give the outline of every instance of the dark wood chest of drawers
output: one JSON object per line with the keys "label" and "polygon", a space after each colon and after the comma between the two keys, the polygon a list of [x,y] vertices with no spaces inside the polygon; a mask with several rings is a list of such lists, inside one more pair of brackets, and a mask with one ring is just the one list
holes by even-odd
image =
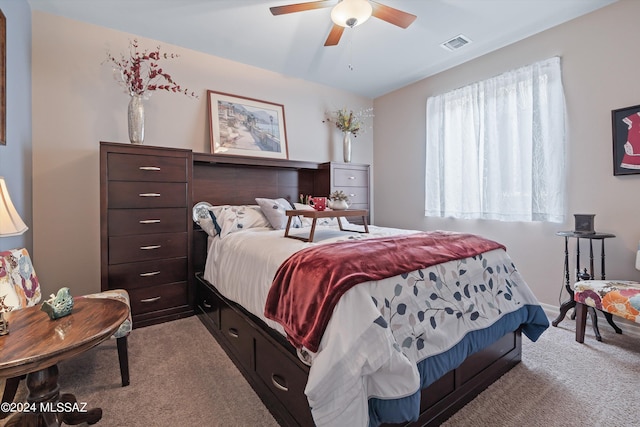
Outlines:
{"label": "dark wood chest of drawers", "polygon": [[[316,195],[328,196],[332,192],[341,190],[348,196],[350,203],[349,209],[363,209],[370,212],[370,176],[369,165],[363,164],[333,162],[321,163],[315,177],[315,183]],[[352,222],[360,222],[355,218],[348,218]],[[367,222],[371,219],[367,217]]]}
{"label": "dark wood chest of drawers", "polygon": [[194,300],[193,282],[189,258],[192,244],[191,205],[192,152],[188,150],[102,142],[100,153],[101,216],[101,290],[124,288],[130,294],[134,328],[175,319],[193,314]]}

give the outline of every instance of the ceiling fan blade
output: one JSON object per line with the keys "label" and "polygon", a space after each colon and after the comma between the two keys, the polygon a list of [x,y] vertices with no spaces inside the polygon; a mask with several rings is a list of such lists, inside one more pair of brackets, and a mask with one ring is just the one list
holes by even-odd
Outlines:
{"label": "ceiling fan blade", "polygon": [[286,14],[304,11],[316,9],[324,8],[332,6],[334,2],[330,0],[322,0],[318,1],[314,1],[310,2],[271,7],[270,10],[273,15],[277,15]]}
{"label": "ceiling fan blade", "polygon": [[373,9],[372,16],[375,17],[402,28],[406,28],[413,23],[417,16],[406,12],[401,11],[374,1],[370,1]]}
{"label": "ceiling fan blade", "polygon": [[338,44],[341,37],[345,28],[334,24],[324,45],[325,46],[334,46]]}

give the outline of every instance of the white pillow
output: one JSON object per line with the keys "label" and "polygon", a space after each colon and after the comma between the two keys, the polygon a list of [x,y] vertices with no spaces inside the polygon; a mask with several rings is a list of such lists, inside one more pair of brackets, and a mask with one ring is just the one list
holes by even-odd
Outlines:
{"label": "white pillow", "polygon": [[210,211],[212,215],[212,220],[216,233],[222,238],[232,233],[252,228],[263,227],[270,227],[269,223],[258,206],[254,205],[222,205],[212,207]]}
{"label": "white pillow", "polygon": [[[283,198],[274,199],[260,198],[255,198],[256,201],[260,207],[263,214],[274,229],[285,229],[288,219],[285,212],[294,208],[289,201]],[[302,224],[298,216],[292,218],[291,228],[301,228]]]}

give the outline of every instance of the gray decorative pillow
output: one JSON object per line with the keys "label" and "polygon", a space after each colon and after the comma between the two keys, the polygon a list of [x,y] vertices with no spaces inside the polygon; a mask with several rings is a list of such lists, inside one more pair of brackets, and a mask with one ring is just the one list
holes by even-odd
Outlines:
{"label": "gray decorative pillow", "polygon": [[[283,198],[274,199],[260,198],[256,198],[256,203],[258,203],[263,214],[274,229],[285,229],[288,219],[285,212],[294,208],[289,201]],[[291,228],[298,228],[302,227],[300,218],[296,216],[292,219]]]}

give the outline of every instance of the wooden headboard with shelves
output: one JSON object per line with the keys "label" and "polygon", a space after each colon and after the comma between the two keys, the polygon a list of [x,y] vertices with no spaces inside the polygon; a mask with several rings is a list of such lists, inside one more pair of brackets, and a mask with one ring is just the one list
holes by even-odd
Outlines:
{"label": "wooden headboard with shelves", "polygon": [[297,201],[300,194],[313,194],[315,173],[318,169],[319,164],[315,163],[280,160],[237,157],[232,158],[212,155],[194,154],[193,159],[194,164],[193,173],[193,202],[206,201],[214,205],[231,204],[256,204],[254,199],[258,197],[275,198],[283,197],[293,202]]}
{"label": "wooden headboard with shelves", "polygon": [[[216,205],[231,204],[229,205],[256,204],[255,197],[274,198],[285,198],[292,202],[297,202],[300,194],[315,194],[316,176],[320,163],[233,156],[225,156],[193,153],[192,199],[194,204],[203,201]],[[196,226],[194,237],[193,260],[195,272],[202,271],[206,260],[206,234]]]}

